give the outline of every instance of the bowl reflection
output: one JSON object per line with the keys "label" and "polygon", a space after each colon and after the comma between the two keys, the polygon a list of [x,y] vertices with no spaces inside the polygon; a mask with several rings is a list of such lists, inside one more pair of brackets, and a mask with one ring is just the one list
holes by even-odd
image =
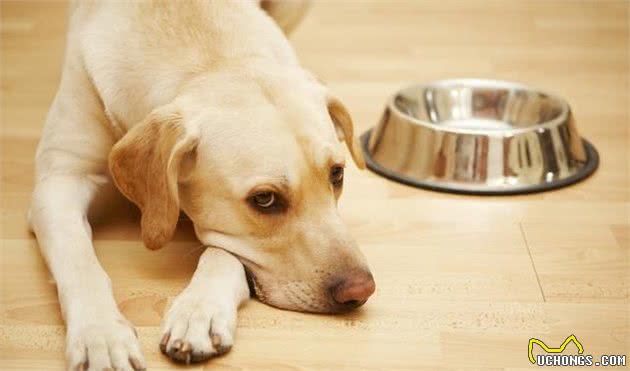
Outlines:
{"label": "bowl reflection", "polygon": [[516,83],[471,79],[439,81],[428,85],[414,85],[401,90],[391,98],[378,125],[363,135],[362,140],[368,166],[374,171],[389,178],[415,186],[448,192],[486,194],[508,194],[534,192],[556,188],[575,182],[590,175],[597,168],[598,156],[594,148],[579,136],[570,108],[565,101],[557,97]]}

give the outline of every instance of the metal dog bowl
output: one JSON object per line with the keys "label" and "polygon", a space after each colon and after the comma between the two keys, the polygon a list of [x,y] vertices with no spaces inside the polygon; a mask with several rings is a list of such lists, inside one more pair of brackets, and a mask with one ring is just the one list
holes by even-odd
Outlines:
{"label": "metal dog bowl", "polygon": [[414,85],[401,90],[391,98],[378,125],[361,137],[368,168],[386,177],[410,185],[433,190],[470,194],[511,194],[537,192],[561,187],[584,179],[596,170],[599,160],[598,153],[591,144],[579,136],[569,106],[563,99],[516,83],[472,79],[442,80],[428,85]]}

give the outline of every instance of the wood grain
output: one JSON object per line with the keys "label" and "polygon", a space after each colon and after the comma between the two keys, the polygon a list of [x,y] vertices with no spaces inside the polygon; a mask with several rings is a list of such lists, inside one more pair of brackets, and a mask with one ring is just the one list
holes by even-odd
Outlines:
{"label": "wood grain", "polygon": [[[226,356],[188,369],[256,369],[275,370],[320,369],[352,370],[365,369],[437,370],[446,369],[513,370],[529,368],[526,349],[529,337],[537,337],[551,344],[559,344],[570,334],[576,334],[589,354],[630,354],[629,319],[630,262],[629,95],[629,3],[624,1],[437,1],[317,2],[291,39],[304,65],[324,80],[348,104],[360,133],[376,123],[387,97],[404,84],[451,77],[484,77],[520,81],[558,93],[571,103],[581,134],[593,142],[601,153],[601,167],[591,179],[569,188],[536,195],[482,198],[439,194],[406,187],[351,167],[340,208],[370,262],[377,281],[377,293],[360,311],[340,316],[319,316],[277,310],[252,300],[241,309],[235,349]],[[56,90],[63,53],[66,5],[61,2],[2,2],[0,181],[1,224],[0,271],[0,369],[63,370],[64,329],[53,283],[24,220],[33,182],[33,156],[45,115]],[[159,327],[165,306],[186,285],[201,251],[187,222],[179,227],[173,244],[155,253],[141,247],[136,210],[124,203],[112,207],[95,225],[95,244],[100,260],[111,277],[120,309],[137,327],[151,370],[177,369],[158,352]]]}

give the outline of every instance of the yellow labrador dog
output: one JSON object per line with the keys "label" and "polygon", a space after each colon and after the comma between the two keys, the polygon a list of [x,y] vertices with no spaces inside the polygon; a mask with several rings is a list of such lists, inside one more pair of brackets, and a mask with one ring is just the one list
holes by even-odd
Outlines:
{"label": "yellow labrador dog", "polygon": [[349,114],[340,101],[301,68],[281,28],[286,31],[296,23],[304,9],[303,2],[275,3],[252,1],[87,1],[72,5],[65,61],[60,86],[47,118],[36,158],[36,184],[29,218],[46,261],[56,281],[60,303],[67,326],[67,358],[70,369],[140,370],[146,367],[133,327],[121,314],[112,295],[111,284],[93,252],[88,211],[103,200],[114,185],[141,209],[142,238],[149,249],[159,249],[171,240],[181,210],[192,220],[198,239],[207,246],[189,285],[174,301],[164,318],[161,350],[173,359],[184,363],[204,360],[229,350],[233,343],[238,305],[252,294],[270,305],[291,310],[332,313],[349,310],[363,304],[376,288],[364,258],[339,217],[336,204],[343,187],[344,151],[339,140],[345,141],[358,167],[364,166]]}

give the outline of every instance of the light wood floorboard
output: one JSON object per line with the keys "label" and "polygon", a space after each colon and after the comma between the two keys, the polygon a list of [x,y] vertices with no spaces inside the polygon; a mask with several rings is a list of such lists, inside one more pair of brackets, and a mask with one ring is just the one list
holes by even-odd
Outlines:
{"label": "light wood floorboard", "polygon": [[[291,40],[305,66],[327,82],[349,106],[361,133],[376,123],[387,97],[404,84],[453,77],[483,77],[521,81],[560,94],[571,103],[581,134],[594,143],[601,155],[601,167],[591,179],[569,188],[537,195],[483,198],[440,194],[405,187],[351,167],[340,208],[370,262],[377,281],[377,293],[361,311],[341,316],[317,316],[277,310],[253,301],[242,307],[235,348],[226,356],[189,369],[255,369],[278,370],[313,369],[382,369],[431,370],[450,369],[517,370],[528,368],[527,342],[533,336],[557,346],[571,333],[580,339],[587,354],[630,354],[629,321],[630,264],[629,95],[629,3],[624,1],[439,1],[318,1]],[[33,159],[42,124],[58,83],[63,52],[66,4],[59,2],[1,2],[1,48],[0,221],[0,369],[62,370],[64,327],[53,284],[24,218],[33,184]],[[95,246],[101,261],[113,281],[116,298],[124,314],[136,325],[151,370],[175,369],[158,351],[160,319],[169,301],[186,285],[200,253],[189,224],[180,225],[174,242],[161,251],[147,251],[139,242],[138,215],[130,205],[115,206],[95,227]]]}

